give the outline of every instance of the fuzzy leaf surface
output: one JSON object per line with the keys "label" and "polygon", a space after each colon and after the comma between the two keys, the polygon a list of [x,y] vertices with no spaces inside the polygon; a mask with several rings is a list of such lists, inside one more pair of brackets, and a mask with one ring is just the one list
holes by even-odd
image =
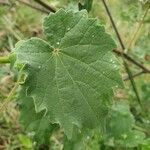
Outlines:
{"label": "fuzzy leaf surface", "polygon": [[111,52],[116,46],[110,35],[106,33],[104,27],[100,25],[97,19],[88,18],[86,11],[74,12],[61,9],[54,14],[51,14],[45,18],[43,25],[46,37],[45,41],[38,38],[32,38],[21,43],[15,48],[16,60],[16,64],[21,63],[26,65],[25,70],[27,74],[26,80],[23,86],[27,89],[27,96],[31,96],[34,100],[36,112],[40,112],[45,110],[45,114],[48,113],[52,123],[59,123],[63,128],[68,137],[71,138],[74,125],[80,128],[95,128],[100,126],[105,118],[110,100],[113,96],[113,87],[122,86],[122,81],[119,72],[118,62]]}

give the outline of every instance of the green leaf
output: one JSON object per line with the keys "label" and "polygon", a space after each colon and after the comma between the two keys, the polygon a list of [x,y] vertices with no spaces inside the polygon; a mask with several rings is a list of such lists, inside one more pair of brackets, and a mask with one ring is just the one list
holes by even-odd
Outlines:
{"label": "green leaf", "polygon": [[59,123],[63,128],[68,137],[71,138],[74,125],[80,128],[90,128],[90,129],[102,126],[108,111],[108,107],[113,96],[113,87],[122,86],[122,81],[119,72],[119,65],[115,57],[113,56],[112,51],[116,46],[110,35],[106,33],[104,27],[100,25],[97,19],[88,18],[86,11],[74,12],[61,9],[57,12],[46,17],[43,24],[44,30],[47,40],[45,41],[38,38],[32,38],[20,44],[15,48],[16,60],[16,64],[26,64],[25,70],[28,76],[23,86],[27,89],[27,96],[33,97],[34,101],[36,112],[40,112],[45,110],[44,114],[48,114],[48,119],[49,117],[52,123]]}
{"label": "green leaf", "polygon": [[19,140],[24,148],[28,149],[32,149],[32,143],[30,139],[26,136],[22,134],[19,134],[18,136]]}
{"label": "green leaf", "polygon": [[142,150],[149,150],[150,148],[150,137],[149,137],[147,138],[146,138],[142,144]]}
{"label": "green leaf", "polygon": [[109,141],[114,141],[112,142],[116,144],[114,145],[117,145],[125,147],[133,147],[138,146],[138,145],[143,143],[145,136],[146,135],[142,132],[135,130],[132,129],[135,122],[134,118],[129,109],[129,105],[127,103],[123,102],[116,102],[112,107],[112,111],[111,109],[110,114],[107,120],[106,133],[106,137],[105,142],[106,140],[106,145],[110,144],[109,143]]}
{"label": "green leaf", "polygon": [[143,143],[144,142],[145,134],[144,133],[139,131],[134,130],[132,131],[131,131],[126,134],[126,138],[121,139],[121,138],[116,141],[116,145],[118,143],[120,145],[126,147],[134,147],[138,146],[138,145]]}
{"label": "green leaf", "polygon": [[119,102],[115,103],[112,107],[110,112],[109,113],[107,120],[107,125],[106,127],[107,131],[107,135],[111,137],[114,137],[116,139],[123,137],[127,138],[126,137],[126,133],[132,130],[132,128],[135,122],[133,115],[130,113],[128,104],[124,102]]}
{"label": "green leaf", "polygon": [[85,149],[84,140],[83,141],[84,137],[80,131],[79,133],[79,130],[75,128],[74,128],[72,136],[72,138],[73,139],[69,140],[68,139],[65,135],[64,139],[64,143],[63,150],[84,150]]}
{"label": "green leaf", "polygon": [[33,99],[31,97],[27,97],[26,94],[26,89],[22,90],[18,98],[19,99],[20,113],[20,122],[24,125],[25,129],[27,132],[31,132],[34,136],[34,140],[38,142],[37,143],[38,145],[43,144],[48,144],[49,142],[50,135],[51,135],[54,128],[53,125],[50,124],[50,120],[47,114],[46,116],[45,116],[43,111],[38,113],[35,112],[35,109]]}

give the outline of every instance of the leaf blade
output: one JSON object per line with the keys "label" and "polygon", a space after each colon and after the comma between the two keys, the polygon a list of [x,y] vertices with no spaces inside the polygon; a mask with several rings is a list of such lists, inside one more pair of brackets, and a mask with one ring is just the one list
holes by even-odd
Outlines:
{"label": "leaf blade", "polygon": [[[110,35],[105,32],[104,27],[100,25],[96,19],[89,19],[84,11],[75,13],[71,11],[65,11],[61,9],[58,12],[47,17],[44,22],[44,32],[47,37],[47,42],[37,38],[33,38],[22,43],[16,47],[15,52],[17,56],[17,60],[16,64],[21,62],[26,64],[25,70],[28,75],[24,85],[27,91],[27,95],[33,98],[35,106],[36,112],[40,112],[45,110],[45,114],[48,114],[51,121],[51,123],[59,123],[64,129],[68,137],[71,138],[74,126],[81,128],[96,128],[102,126],[108,112],[108,107],[113,96],[113,88],[116,86],[122,86],[122,80],[119,73],[119,64],[116,59],[112,54],[112,49],[116,47],[116,46]],[[61,19],[67,16],[67,18],[64,23]]]}

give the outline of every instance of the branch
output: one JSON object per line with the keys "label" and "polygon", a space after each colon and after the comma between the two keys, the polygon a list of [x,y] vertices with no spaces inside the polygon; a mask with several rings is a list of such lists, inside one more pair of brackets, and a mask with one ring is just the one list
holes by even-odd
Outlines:
{"label": "branch", "polygon": [[144,132],[148,137],[150,135],[150,131],[148,131],[145,129],[139,126],[135,125],[134,124],[133,129],[135,129],[139,131]]}
{"label": "branch", "polygon": [[122,56],[127,59],[127,60],[131,62],[142,69],[143,71],[144,72],[146,73],[150,73],[150,70],[135,60],[130,56],[123,52],[119,51],[115,49],[112,51],[114,52],[120,56]]}
{"label": "branch", "polygon": [[51,12],[55,13],[56,12],[55,8],[54,8],[46,3],[40,0],[33,0],[36,2]]}
{"label": "branch", "polygon": [[120,35],[118,31],[114,21],[108,7],[105,1],[106,0],[102,0],[104,6],[108,15],[114,29],[117,37],[122,48],[123,51],[125,48],[125,47],[123,43]]}
{"label": "branch", "polygon": [[133,41],[135,43],[136,38],[139,31],[143,24],[145,18],[148,13],[150,6],[150,5],[149,5],[146,10],[137,28],[131,39],[129,43],[128,48],[129,49],[131,48]]}
{"label": "branch", "polygon": [[5,64],[10,63],[10,60],[9,56],[0,56],[0,64]]}
{"label": "branch", "polygon": [[14,86],[11,90],[7,97],[4,101],[5,102],[1,104],[3,105],[0,105],[0,112],[2,112],[6,107],[9,102],[13,97],[18,87],[19,86],[22,79],[22,72],[23,70],[25,65],[23,65],[19,72],[18,80],[17,81]]}
{"label": "branch", "polygon": [[[132,75],[132,78],[134,78],[143,74],[148,73],[143,71],[143,70],[141,71],[140,71]],[[128,76],[124,77],[123,81],[124,80],[125,81],[129,80],[129,77]]]}
{"label": "branch", "polygon": [[34,9],[46,14],[50,14],[49,13],[48,11],[35,6],[25,1],[19,0],[17,0],[21,3],[22,3],[27,6]]}
{"label": "branch", "polygon": [[[137,88],[135,84],[134,79],[132,77],[132,72],[131,72],[129,67],[128,66],[128,65],[125,60],[123,56],[123,52],[122,54],[123,62],[125,69],[128,74],[130,80],[133,90],[134,91],[137,98],[139,105],[140,103],[140,105],[142,109],[141,101],[138,93]],[[125,46],[118,31],[112,16],[106,3],[105,0],[102,0],[102,2],[105,8],[110,20],[115,31],[117,37],[119,41],[121,47],[123,51],[125,50]]]}

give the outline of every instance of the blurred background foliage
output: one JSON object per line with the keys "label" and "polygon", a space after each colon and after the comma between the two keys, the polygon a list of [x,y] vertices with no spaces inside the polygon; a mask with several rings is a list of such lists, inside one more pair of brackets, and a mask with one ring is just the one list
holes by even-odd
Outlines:
{"label": "blurred background foliage", "polygon": [[[82,135],[76,135],[72,141],[67,141],[61,129],[54,132],[49,140],[50,142],[50,149],[55,150],[62,150],[64,144],[64,149],[71,150],[122,150],[126,149],[143,150],[150,150],[150,76],[147,74],[143,74],[135,78],[136,85],[139,93],[143,108],[141,109],[137,101],[129,81],[124,82],[126,88],[117,90],[114,99],[114,103],[110,112],[110,117],[107,122],[106,137],[101,137],[96,131],[92,131],[85,137]],[[149,10],[150,4],[150,0],[107,0],[107,2],[123,41],[126,46],[126,53],[133,57],[135,59],[143,64],[148,68],[150,64],[150,15]],[[42,21],[48,11],[33,0],[0,0],[0,56],[8,55],[12,50],[16,42],[22,39],[26,39],[34,36],[38,37],[42,37]],[[4,111],[0,111],[0,150],[29,150],[35,149],[36,144],[32,139],[32,133],[25,131],[19,123],[19,115],[17,103],[14,101],[17,95],[17,90],[11,101],[7,105],[7,109]],[[16,74],[10,69],[10,65],[2,65],[0,67],[0,104],[2,104],[13,87],[16,80]],[[89,11],[89,16],[98,18],[105,27],[107,32],[111,34],[117,43],[118,41],[104,7],[100,0],[93,0],[93,4],[91,8],[88,6]],[[61,8],[78,10],[78,6],[85,9],[87,0],[42,0],[46,2],[57,9]],[[140,69],[129,62],[130,69],[134,73],[138,72]],[[121,72],[123,77],[127,75],[122,64],[122,68]],[[46,12],[33,8],[30,6],[38,7]],[[123,59],[119,58],[121,64],[122,60]],[[118,50],[120,48],[118,42]]]}

